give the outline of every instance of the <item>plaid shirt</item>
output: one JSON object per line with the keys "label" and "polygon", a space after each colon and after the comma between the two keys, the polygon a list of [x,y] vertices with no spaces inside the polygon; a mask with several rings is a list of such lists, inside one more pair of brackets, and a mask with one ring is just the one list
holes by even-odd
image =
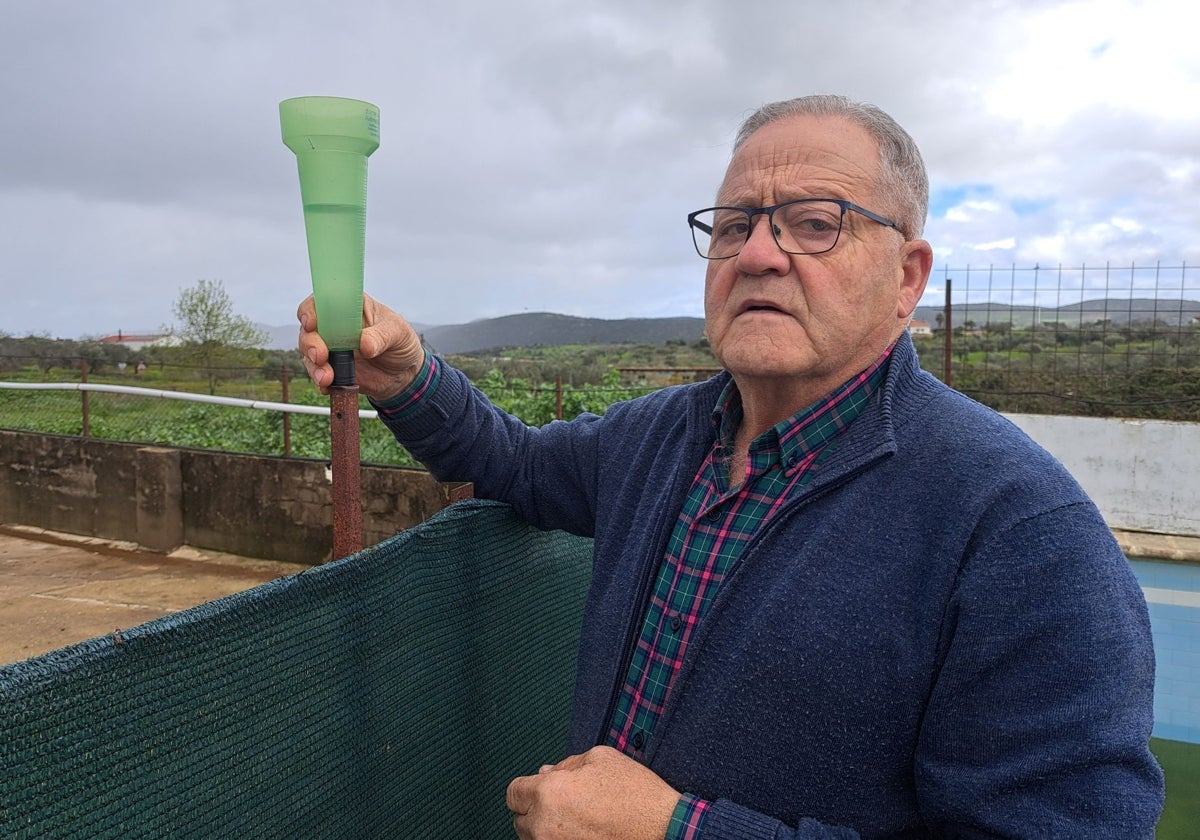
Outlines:
{"label": "plaid shirt", "polygon": [[[643,760],[645,747],[663,709],[694,632],[710,606],[719,587],[753,539],[789,499],[795,496],[813,475],[823,453],[831,451],[830,443],[857,417],[883,378],[891,347],[873,365],[818,402],[767,431],[751,443],[745,480],[739,487],[730,487],[728,467],[734,436],[742,420],[742,404],[735,383],[728,384],[712,416],[718,438],[695,477],[667,546],[622,691],[605,742],[638,760]],[[695,840],[700,837],[709,803],[685,793],[674,811],[665,840]]]}

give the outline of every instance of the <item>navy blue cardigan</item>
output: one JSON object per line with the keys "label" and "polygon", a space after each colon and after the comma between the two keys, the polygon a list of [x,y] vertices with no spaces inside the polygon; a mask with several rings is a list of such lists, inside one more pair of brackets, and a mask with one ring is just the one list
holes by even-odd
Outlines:
{"label": "navy blue cardigan", "polygon": [[[894,351],[885,385],[827,455],[809,485],[746,550],[697,631],[665,710],[646,748],[646,764],[677,789],[712,801],[705,838],[1151,838],[1163,799],[1163,777],[1150,752],[1154,659],[1145,599],[1099,512],[1061,465],[1001,416],[946,387],[921,369],[906,335]],[[391,429],[439,478],[474,481],[477,496],[507,501],[536,526],[595,536],[594,568],[583,626],[568,750],[577,753],[602,741],[653,579],[687,489],[714,436],[711,413],[727,375],[613,406],[605,413],[533,429],[494,409],[458,372],[443,364],[440,385],[415,414]]]}

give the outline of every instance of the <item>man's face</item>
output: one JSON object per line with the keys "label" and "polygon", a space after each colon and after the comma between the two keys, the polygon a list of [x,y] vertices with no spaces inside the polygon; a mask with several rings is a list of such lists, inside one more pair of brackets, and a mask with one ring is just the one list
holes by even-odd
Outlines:
{"label": "man's face", "polygon": [[[828,393],[871,364],[899,334],[922,293],[933,259],[928,245],[922,241],[904,242],[899,232],[848,210],[837,246],[820,255],[791,255],[777,247],[765,216],[756,216],[750,238],[736,257],[708,262],[705,296],[706,331],[715,355],[743,389],[766,385],[774,394],[797,401],[796,410]],[[877,189],[878,148],[867,132],[844,118],[801,116],[773,122],[755,132],[734,155],[719,193],[717,204],[756,207],[802,198],[846,199],[888,217],[893,215]]]}

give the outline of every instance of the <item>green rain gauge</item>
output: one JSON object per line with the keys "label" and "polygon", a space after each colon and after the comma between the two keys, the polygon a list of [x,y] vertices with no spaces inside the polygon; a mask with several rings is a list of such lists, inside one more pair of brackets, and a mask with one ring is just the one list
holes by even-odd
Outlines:
{"label": "green rain gauge", "polygon": [[354,351],[358,348],[362,322],[367,172],[367,158],[379,146],[379,112],[376,106],[360,100],[331,97],[302,97],[285,100],[279,105],[283,143],[296,154],[317,319],[318,331],[329,348],[335,378],[330,388],[331,440],[334,505],[334,559],[347,556],[362,548],[362,528],[358,396],[354,367]]}

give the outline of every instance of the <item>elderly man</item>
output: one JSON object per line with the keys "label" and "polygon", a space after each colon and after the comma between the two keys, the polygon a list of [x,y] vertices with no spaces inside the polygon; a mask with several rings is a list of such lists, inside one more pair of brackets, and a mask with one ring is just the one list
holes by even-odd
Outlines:
{"label": "elderly man", "polygon": [[[1063,468],[1005,420],[922,373],[905,328],[929,277],[933,253],[921,236],[929,193],[923,162],[909,135],[879,109],[829,95],[767,105],[744,123],[714,207],[689,215],[698,252],[707,262],[705,309],[708,338],[725,372],[706,383],[665,390],[574,421],[533,429],[494,408],[456,371],[425,351],[402,318],[368,298],[358,366],[359,382],[397,438],[441,478],[473,480],[478,495],[508,502],[533,524],[596,537],[594,565],[581,639],[568,756],[510,784],[507,801],[523,838],[1150,838],[1163,800],[1162,775],[1147,747],[1152,721],[1153,654],[1144,599],[1099,513]],[[333,379],[310,300],[300,307],[301,343],[312,379],[324,389]]]}

